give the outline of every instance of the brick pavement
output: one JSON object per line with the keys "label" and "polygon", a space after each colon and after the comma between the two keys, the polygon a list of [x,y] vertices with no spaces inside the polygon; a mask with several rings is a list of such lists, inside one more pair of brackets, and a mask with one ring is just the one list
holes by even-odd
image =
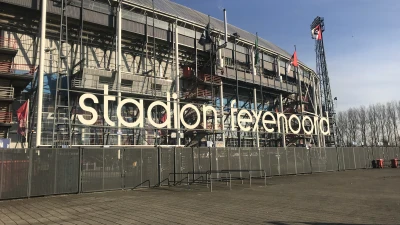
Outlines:
{"label": "brick pavement", "polygon": [[277,225],[296,224],[400,224],[400,169],[375,169],[292,176],[274,177],[267,180],[268,186],[264,188],[262,180],[254,180],[251,189],[246,181],[242,185],[239,181],[235,181],[231,191],[222,183],[215,186],[213,193],[209,192],[205,186],[199,186],[146,189],[130,191],[119,191],[60,196],[44,197],[0,202],[0,224],[175,224],[273,224]]}

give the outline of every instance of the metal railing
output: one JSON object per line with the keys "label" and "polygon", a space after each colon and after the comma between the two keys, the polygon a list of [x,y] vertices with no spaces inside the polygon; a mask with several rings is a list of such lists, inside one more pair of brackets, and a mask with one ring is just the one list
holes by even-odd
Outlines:
{"label": "metal railing", "polygon": [[0,112],[0,123],[11,123],[12,121],[12,113],[10,112]]}
{"label": "metal railing", "polygon": [[[143,82],[135,82],[135,84],[131,85],[125,85],[121,84],[121,92],[127,93],[138,94],[146,95],[151,96],[156,92],[157,96],[166,96],[169,91],[169,89],[165,87],[161,88],[165,90],[155,90],[150,87],[143,85]],[[101,83],[97,80],[84,80],[80,78],[74,78],[71,83],[72,87],[77,88],[83,88],[99,90],[104,90],[104,85],[108,85],[108,90],[111,91],[118,91],[116,83],[112,82],[101,82]]]}
{"label": "metal railing", "polygon": [[4,48],[15,49],[13,50],[17,49],[17,43],[14,39],[6,38],[0,36],[0,48]]}
{"label": "metal railing", "polygon": [[32,75],[34,74],[36,69],[34,65],[26,64],[16,64],[12,62],[0,62],[0,72],[7,73],[17,74],[26,75]]}
{"label": "metal railing", "polygon": [[230,190],[234,181],[249,180],[250,187],[254,178],[263,178],[263,184],[268,186],[266,182],[266,177],[296,174],[306,174],[372,168],[374,160],[381,159],[388,162],[399,157],[400,153],[400,147],[386,147],[364,148],[360,147],[348,148],[279,148],[275,147],[261,148],[182,148],[178,147],[108,148],[98,148],[47,149],[0,149],[0,199],[7,199],[58,194],[104,191],[109,190],[143,188],[177,185],[205,184],[210,191],[221,186],[216,186],[216,182],[225,182]]}
{"label": "metal railing", "polygon": [[5,98],[9,99],[13,99],[14,95],[14,88],[12,87],[0,87],[0,99],[4,99]]}

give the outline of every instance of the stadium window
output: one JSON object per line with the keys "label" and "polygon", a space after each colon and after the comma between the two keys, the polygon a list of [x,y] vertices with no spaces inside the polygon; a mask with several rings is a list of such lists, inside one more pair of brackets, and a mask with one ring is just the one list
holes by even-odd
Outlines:
{"label": "stadium window", "polygon": [[99,76],[99,84],[110,84],[114,83],[112,82],[112,78],[111,77],[107,77]]}
{"label": "stadium window", "polygon": [[225,57],[225,64],[228,66],[233,66],[233,62],[232,58]]}
{"label": "stadium window", "polygon": [[130,86],[128,87],[132,86],[133,81],[131,80],[126,80],[122,79],[121,81],[121,85],[126,86]]}
{"label": "stadium window", "polygon": [[162,89],[162,85],[160,84],[152,84],[152,89],[155,90],[161,91],[160,90]]}

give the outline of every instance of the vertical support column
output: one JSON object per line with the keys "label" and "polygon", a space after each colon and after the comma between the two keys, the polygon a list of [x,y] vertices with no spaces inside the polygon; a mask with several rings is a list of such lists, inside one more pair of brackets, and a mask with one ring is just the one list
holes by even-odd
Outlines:
{"label": "vertical support column", "polygon": [[282,80],[282,76],[280,72],[280,60],[279,56],[275,58],[277,63],[276,62],[277,67],[277,71],[279,78],[280,82],[284,81]]}
{"label": "vertical support column", "polygon": [[36,145],[37,147],[41,145],[41,140],[42,120],[43,100],[43,96],[44,74],[44,62],[45,56],[46,28],[47,4],[47,0],[42,0],[41,25],[40,24],[41,29],[40,34],[40,52],[39,65],[38,86],[37,93],[38,97],[37,114],[37,118],[36,125],[37,123],[36,136]]}
{"label": "vertical support column", "polygon": [[224,100],[223,95],[223,83],[221,80],[220,87],[220,105],[221,121],[221,126],[222,138],[222,142],[224,145],[225,148],[225,137],[224,120],[224,103],[223,98]]}
{"label": "vertical support column", "polygon": [[[121,99],[121,59],[122,55],[121,48],[121,39],[122,39],[121,35],[122,17],[121,2],[120,2],[117,7],[117,38],[117,47],[116,51],[117,55],[116,54],[117,62],[117,66],[116,64],[117,70],[117,87],[118,95],[117,99],[118,105],[120,105]],[[118,136],[117,134],[118,146],[122,145],[121,144],[121,134],[122,136],[121,127],[121,122],[119,118],[118,119],[117,125],[118,127]]]}
{"label": "vertical support column", "polygon": [[[283,129],[282,130],[282,147],[286,147],[285,129],[283,128],[285,128],[283,119],[280,119],[278,122],[281,124]],[[276,58],[277,62],[277,72],[280,79],[280,82],[282,82],[282,77],[280,71],[280,62],[279,57]],[[279,94],[279,96],[280,112],[282,113],[284,112],[283,105],[283,99],[282,94]]]}
{"label": "vertical support column", "polygon": [[[258,113],[257,104],[257,97],[256,95],[257,91],[255,87],[253,90],[254,102],[253,101],[254,109],[254,110],[256,114]],[[256,132],[256,147],[260,147],[259,142],[259,130],[257,127]],[[258,123],[258,121],[255,121],[255,123]]]}
{"label": "vertical support column", "polygon": [[[281,122],[282,132],[282,147],[286,147],[286,142],[285,135],[286,137],[285,130],[285,125],[283,119],[281,118],[279,122],[280,124]],[[282,94],[279,94],[279,98],[280,110],[281,113],[284,113],[283,106],[283,99]]]}
{"label": "vertical support column", "polygon": [[[302,84],[302,79],[300,77],[299,71],[299,67],[294,67],[294,72],[298,80],[298,90],[300,106],[302,120],[301,118],[301,122],[302,121],[304,117],[303,101]],[[303,144],[306,145],[306,139],[304,131],[303,132]],[[303,80],[304,82],[304,79]],[[300,134],[301,136],[301,133]]]}
{"label": "vertical support column", "polygon": [[[320,110],[320,114],[319,117],[321,118],[323,117],[322,104],[321,99],[320,95],[321,97],[321,92],[320,85],[317,85],[317,87],[318,93],[317,93],[319,98],[318,102]],[[325,147],[325,138],[323,134],[321,132],[321,140],[322,142],[321,147]],[[318,81],[321,82],[321,80]]]}
{"label": "vertical support column", "polygon": [[[316,86],[317,86],[315,81],[315,77],[313,75],[312,80],[313,87],[313,91],[314,113],[317,118],[318,116],[318,110],[317,103],[318,105],[316,96],[317,95],[316,90]],[[316,133],[317,137],[317,141],[318,147],[321,147],[321,142],[319,129],[315,126],[314,125],[314,129]]]}
{"label": "vertical support column", "polygon": [[[179,36],[178,31],[178,27],[177,20],[176,18],[175,27],[175,71],[175,83],[176,81],[175,89],[178,96],[177,100],[178,104],[177,114],[178,118],[179,118],[180,112],[180,85],[179,66],[179,45],[178,38]],[[181,139],[180,120],[181,119],[177,119],[177,144],[178,146],[181,145]]]}

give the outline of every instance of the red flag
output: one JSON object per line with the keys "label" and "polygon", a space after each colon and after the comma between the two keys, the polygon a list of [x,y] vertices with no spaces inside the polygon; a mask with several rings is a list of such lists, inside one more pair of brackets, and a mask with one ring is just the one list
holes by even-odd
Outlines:
{"label": "red flag", "polygon": [[28,113],[28,101],[26,101],[17,111],[17,118],[19,123],[18,132],[19,134],[24,135],[25,135],[26,124]]}
{"label": "red flag", "polygon": [[317,40],[321,40],[322,38],[322,33],[320,25],[316,26],[312,31],[312,34],[315,39]]}
{"label": "red flag", "polygon": [[292,61],[293,66],[297,67],[298,66],[298,62],[296,50],[295,51],[291,58],[291,63]]}
{"label": "red flag", "polygon": [[166,121],[167,117],[167,113],[163,113],[165,114],[160,118],[161,123],[164,123]]}
{"label": "red flag", "polygon": [[292,66],[296,67],[298,66],[298,62],[296,50],[295,51],[290,60],[289,64],[286,69],[287,69],[286,72],[288,75],[290,72],[291,66],[294,65]]}

